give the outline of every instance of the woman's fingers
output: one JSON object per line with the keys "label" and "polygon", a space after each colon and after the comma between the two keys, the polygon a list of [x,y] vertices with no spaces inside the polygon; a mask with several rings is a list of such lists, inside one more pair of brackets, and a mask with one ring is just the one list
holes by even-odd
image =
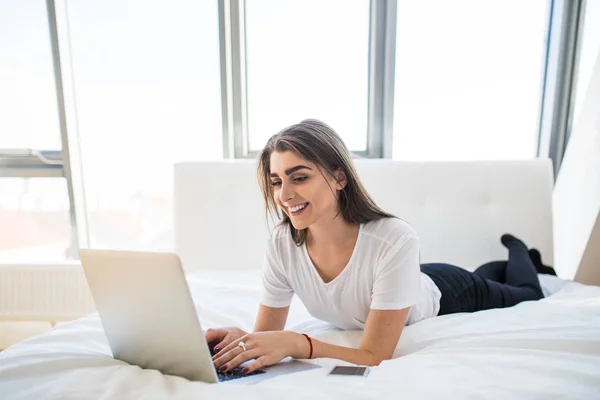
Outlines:
{"label": "woman's fingers", "polygon": [[219,341],[219,342],[227,335],[227,331],[223,329],[210,329],[210,328],[205,331],[205,336],[207,343],[215,342]]}
{"label": "woman's fingers", "polygon": [[215,357],[218,357],[213,361],[215,368],[219,369],[224,365],[233,359],[243,351],[243,349],[241,348],[234,348],[228,351],[224,350],[221,353]]}
{"label": "woman's fingers", "polygon": [[256,361],[244,368],[244,373],[249,374],[262,367],[268,366],[272,364],[268,362],[268,358],[265,356],[260,356],[258,357],[257,357]]}
{"label": "woman's fingers", "polygon": [[222,346],[220,344],[217,346],[221,348],[221,352],[224,353],[229,351],[233,349],[238,345],[240,341],[244,341],[246,344],[251,338],[251,334],[247,334],[242,337],[237,339],[231,340],[231,336],[229,334],[224,341],[224,342],[228,342]]}
{"label": "woman's fingers", "polygon": [[226,346],[233,340],[230,332],[226,329],[208,329],[205,333],[205,337],[207,342],[209,346],[213,346],[211,350],[215,353],[217,353]]}
{"label": "woman's fingers", "polygon": [[212,358],[220,356],[218,355],[220,354],[216,354],[221,352],[233,341],[232,336],[233,335],[227,334],[223,339],[223,340],[216,345],[215,345],[213,349],[215,353],[215,356]]}
{"label": "woman's fingers", "polygon": [[242,336],[247,335],[247,333],[240,329],[235,327],[226,327],[228,328],[207,329],[205,333],[205,338],[207,342],[214,352],[217,353],[225,348],[232,342]]}
{"label": "woman's fingers", "polygon": [[[222,373],[238,366],[245,362],[255,358],[259,356],[260,354],[258,350],[246,350],[248,351],[243,351],[236,356],[231,360],[222,365],[219,369]],[[234,352],[229,352],[232,353]]]}

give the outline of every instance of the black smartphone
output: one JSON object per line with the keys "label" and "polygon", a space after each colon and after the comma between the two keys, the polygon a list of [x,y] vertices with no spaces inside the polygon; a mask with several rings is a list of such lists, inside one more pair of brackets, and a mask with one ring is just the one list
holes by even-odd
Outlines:
{"label": "black smartphone", "polygon": [[335,366],[329,373],[329,375],[336,375],[357,376],[368,376],[370,369],[367,367],[345,366]]}

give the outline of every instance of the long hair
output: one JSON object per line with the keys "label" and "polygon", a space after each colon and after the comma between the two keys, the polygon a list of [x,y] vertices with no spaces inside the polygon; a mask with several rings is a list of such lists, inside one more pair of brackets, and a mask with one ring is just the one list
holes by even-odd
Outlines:
{"label": "long hair", "polygon": [[270,138],[258,157],[258,167],[257,172],[259,184],[264,198],[267,220],[271,212],[281,218],[281,224],[289,224],[293,239],[298,247],[305,243],[307,234],[306,229],[299,230],[295,229],[286,213],[279,214],[270,179],[270,157],[273,152],[279,152],[292,151],[306,160],[318,166],[323,172],[334,176],[335,172],[340,170],[345,174],[347,182],[344,188],[340,192],[338,198],[338,208],[344,220],[349,223],[364,223],[383,218],[395,217],[379,208],[367,192],[360,181],[353,162],[351,153],[339,135],[328,125],[318,120],[312,119],[307,119],[284,129]]}

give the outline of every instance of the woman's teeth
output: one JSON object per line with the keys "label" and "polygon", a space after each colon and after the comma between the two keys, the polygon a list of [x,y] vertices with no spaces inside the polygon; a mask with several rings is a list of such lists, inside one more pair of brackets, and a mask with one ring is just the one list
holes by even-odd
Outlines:
{"label": "woman's teeth", "polygon": [[296,212],[305,208],[308,203],[304,203],[293,207],[289,207],[289,210],[292,212]]}

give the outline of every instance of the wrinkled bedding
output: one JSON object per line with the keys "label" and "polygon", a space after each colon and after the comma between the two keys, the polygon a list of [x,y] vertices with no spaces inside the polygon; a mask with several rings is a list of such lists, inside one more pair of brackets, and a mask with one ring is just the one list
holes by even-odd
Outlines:
{"label": "wrinkled bedding", "polygon": [[[368,377],[327,376],[330,366],[346,363],[329,359],[311,360],[324,368],[272,378],[254,385],[208,384],[162,374],[154,370],[144,370],[112,358],[97,313],[59,325],[52,331],[17,344],[0,353],[0,399],[197,399],[242,397],[246,399],[284,398],[289,399],[351,398],[374,399],[390,398],[415,399],[482,398],[503,399],[562,398],[585,399],[600,398],[600,287],[582,285],[574,282],[564,282],[552,290],[553,294],[540,301],[523,303],[511,308],[444,316],[425,320],[405,328],[393,358],[372,369]],[[203,328],[234,325],[251,331],[257,309],[260,279],[256,272],[244,271],[215,272],[203,271],[187,277]],[[286,329],[309,333],[319,339],[339,345],[358,346],[361,331],[343,331],[311,317],[294,297]]]}

